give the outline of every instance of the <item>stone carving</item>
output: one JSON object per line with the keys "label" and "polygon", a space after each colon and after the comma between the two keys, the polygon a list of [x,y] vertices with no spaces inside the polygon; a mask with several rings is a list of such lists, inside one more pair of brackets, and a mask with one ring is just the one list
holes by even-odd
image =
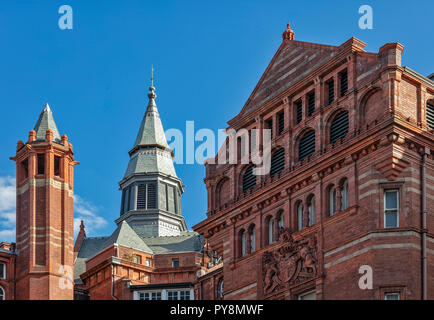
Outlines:
{"label": "stone carving", "polygon": [[289,229],[280,229],[280,241],[281,245],[275,250],[265,252],[262,258],[263,291],[265,295],[270,294],[278,290],[289,286],[307,281],[316,277],[318,272],[317,268],[316,245],[316,241],[315,237],[295,241],[290,233]]}

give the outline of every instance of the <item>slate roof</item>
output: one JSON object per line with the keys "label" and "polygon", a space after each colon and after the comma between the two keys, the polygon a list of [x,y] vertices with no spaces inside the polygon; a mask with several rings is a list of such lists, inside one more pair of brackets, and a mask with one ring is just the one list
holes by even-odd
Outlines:
{"label": "slate roof", "polygon": [[155,89],[152,85],[149,89],[150,91],[148,95],[149,99],[148,105],[143,119],[141,123],[137,137],[131,154],[130,159],[124,178],[126,178],[134,174],[162,173],[177,178],[176,172],[173,165],[172,152],[169,148],[163,127],[155,101],[156,96]]}
{"label": "slate roof", "polygon": [[154,254],[162,254],[182,252],[201,252],[203,244],[203,239],[197,232],[191,231],[186,232],[182,232],[179,236],[164,236],[147,238],[143,238],[147,245],[150,247]]}
{"label": "slate roof", "polygon": [[126,247],[130,247],[148,253],[152,253],[152,251],[147,245],[137,234],[126,221],[122,221],[117,228],[104,244],[103,247],[105,248],[115,243]]}
{"label": "slate roof", "polygon": [[61,141],[61,138],[55,122],[53,116],[51,109],[47,103],[42,111],[36,124],[34,128],[36,132],[36,140],[45,140],[46,132],[50,128],[53,132],[53,137],[54,141],[59,142]]}
{"label": "slate roof", "polygon": [[85,261],[90,258],[96,255],[100,251],[104,248],[105,243],[109,237],[88,237],[84,238],[80,248],[76,259],[74,263],[74,282],[79,284],[83,283],[81,282],[80,275],[86,271],[86,266]]}

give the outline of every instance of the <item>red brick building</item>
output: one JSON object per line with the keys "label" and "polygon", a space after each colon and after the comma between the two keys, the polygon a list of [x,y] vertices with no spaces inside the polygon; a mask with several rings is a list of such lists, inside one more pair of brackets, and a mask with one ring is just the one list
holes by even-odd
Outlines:
{"label": "red brick building", "polygon": [[[294,40],[294,33],[289,26],[283,34],[283,41],[240,113],[228,122],[230,130],[271,129],[271,173],[261,176],[252,174],[253,164],[226,164],[218,161],[227,151],[229,144],[224,145],[216,158],[208,160],[205,181],[208,193],[208,218],[194,227],[206,240],[208,246],[217,252],[224,261],[217,267],[213,267],[200,277],[195,287],[199,298],[206,299],[434,299],[434,77],[426,77],[407,67],[401,66],[402,44],[388,42],[376,53],[365,52],[363,41],[352,38],[338,47]],[[262,139],[253,143],[262,148]]]}

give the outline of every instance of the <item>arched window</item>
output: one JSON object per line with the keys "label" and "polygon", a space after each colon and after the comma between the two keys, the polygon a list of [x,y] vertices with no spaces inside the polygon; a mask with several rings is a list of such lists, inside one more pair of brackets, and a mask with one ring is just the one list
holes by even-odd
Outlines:
{"label": "arched window", "polygon": [[243,181],[243,192],[245,192],[253,188],[256,184],[256,177],[253,173],[253,170],[254,166],[252,165],[248,167],[243,176],[242,183]]}
{"label": "arched window", "polygon": [[331,186],[329,189],[329,215],[332,216],[334,215],[336,208],[336,202],[335,204],[336,198],[336,190],[334,186]]}
{"label": "arched window", "polygon": [[5,300],[5,293],[3,288],[1,286],[0,289],[0,301],[3,300]]}
{"label": "arched window", "polygon": [[267,224],[268,238],[268,244],[272,244],[273,242],[274,225],[274,221],[272,217],[271,216],[268,220]]}
{"label": "arched window", "polygon": [[336,115],[331,123],[330,128],[330,142],[333,143],[347,135],[349,130],[349,122],[348,111],[346,110],[341,112]]}
{"label": "arched window", "polygon": [[278,216],[279,218],[278,222],[279,220],[278,226],[279,224],[279,228],[284,228],[284,212],[282,211],[281,210]]}
{"label": "arched window", "polygon": [[247,245],[246,232],[243,230],[242,230],[239,237],[240,239],[240,256],[242,257],[246,255],[246,250],[247,248],[246,243]]}
{"label": "arched window", "polygon": [[249,228],[250,246],[250,253],[254,253],[256,250],[256,229],[255,225],[253,225]]}
{"label": "arched window", "polygon": [[218,282],[217,289],[217,297],[218,299],[222,299],[223,297],[224,282],[223,278],[220,278]]}
{"label": "arched window", "polygon": [[344,210],[348,209],[348,181],[346,178],[342,183],[341,200],[341,210]]}
{"label": "arched window", "polygon": [[303,210],[304,210],[302,202],[300,201],[297,206],[297,218],[298,230],[301,230],[303,227]]}
{"label": "arched window", "polygon": [[285,164],[285,149],[282,148],[273,153],[273,154],[271,158],[271,163],[270,176],[272,177],[277,174],[278,174],[283,171]]}
{"label": "arched window", "polygon": [[309,130],[311,131],[306,132],[300,140],[299,145],[299,151],[298,155],[299,157],[299,161],[301,161],[310,156],[315,152],[315,131],[313,130]]}
{"label": "arched window", "polygon": [[426,117],[428,127],[432,130],[434,130],[434,101],[429,101],[431,102],[427,102]]}
{"label": "arched window", "polygon": [[315,224],[315,198],[313,195],[309,200],[309,205],[308,209],[309,213],[309,226],[311,226]]}

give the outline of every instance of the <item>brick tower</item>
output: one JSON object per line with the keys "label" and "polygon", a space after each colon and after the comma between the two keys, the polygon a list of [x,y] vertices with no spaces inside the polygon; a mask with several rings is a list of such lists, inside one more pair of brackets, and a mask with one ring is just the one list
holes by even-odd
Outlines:
{"label": "brick tower", "polygon": [[48,103],[41,113],[34,129],[30,131],[27,143],[18,142],[16,156],[12,158],[16,163],[17,198],[16,213],[17,270],[16,283],[16,298],[23,300],[46,299],[73,299],[73,285],[71,281],[73,261],[73,166],[79,163],[74,160],[72,147],[66,135],[60,136]]}

